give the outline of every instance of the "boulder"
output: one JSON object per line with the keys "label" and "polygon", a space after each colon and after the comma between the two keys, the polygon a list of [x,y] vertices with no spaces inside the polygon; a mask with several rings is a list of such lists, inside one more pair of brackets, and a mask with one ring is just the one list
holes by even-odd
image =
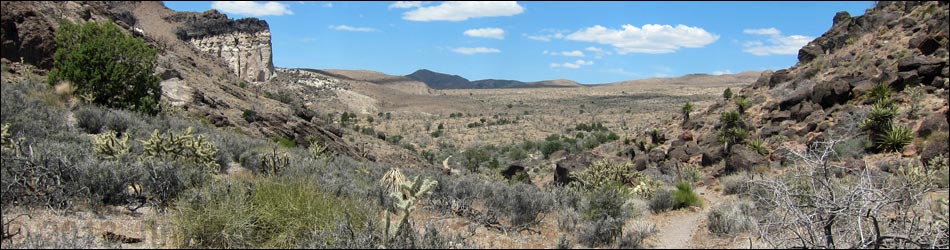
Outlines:
{"label": "boulder", "polygon": [[580,154],[567,156],[566,158],[555,163],[555,172],[554,181],[559,184],[567,184],[572,181],[571,174],[572,173],[585,169],[593,162],[600,158],[589,152],[585,152]]}
{"label": "boulder", "polygon": [[680,140],[687,141],[692,141],[694,138],[693,134],[689,131],[684,131],[679,137]]}
{"label": "boulder", "polygon": [[717,163],[723,159],[723,153],[724,155],[723,147],[720,143],[719,145],[710,145],[707,147],[703,148],[702,153],[701,166],[710,166]]}
{"label": "boulder", "polygon": [[789,71],[786,69],[781,69],[772,73],[768,82],[769,89],[770,88],[774,87],[777,85],[784,82],[789,80]]}
{"label": "boulder", "polygon": [[690,141],[686,143],[686,152],[690,157],[701,153],[703,151],[702,150],[697,143],[693,141]]}
{"label": "boulder", "polygon": [[836,104],[841,104],[847,102],[850,96],[850,85],[846,82],[840,79],[838,80],[821,83],[815,86],[811,96],[811,101],[820,105],[824,108],[828,108]]}
{"label": "boulder", "polygon": [[749,171],[753,170],[756,166],[768,164],[767,160],[761,155],[750,150],[744,145],[734,145],[730,147],[731,152],[727,160],[726,166],[724,170],[726,174],[741,170]]}
{"label": "boulder", "polygon": [[531,183],[531,179],[530,176],[524,167],[519,164],[511,164],[513,165],[509,165],[506,169],[501,172],[505,179],[510,180],[517,175],[521,174],[524,178],[519,180],[527,183]]}
{"label": "boulder", "polygon": [[798,53],[799,64],[804,64],[809,62],[813,60],[818,56],[824,53],[824,51],[822,47],[813,41],[813,42],[808,44],[800,49]]}
{"label": "boulder", "polygon": [[950,130],[950,126],[945,118],[942,114],[938,113],[934,113],[924,118],[917,130],[917,135],[921,138],[925,138],[935,132],[940,131],[946,131]]}
{"label": "boulder", "polygon": [[934,53],[938,49],[940,45],[939,41],[932,37],[922,33],[910,39],[908,46],[911,49],[917,49],[924,55],[930,55]]}
{"label": "boulder", "polygon": [[684,146],[676,147],[672,148],[669,153],[669,159],[682,162],[685,162],[689,160],[689,155],[686,151],[686,149],[685,144]]}
{"label": "boulder", "polygon": [[836,13],[833,19],[833,26],[843,21],[850,21],[851,17],[851,15],[846,11],[840,11]]}
{"label": "boulder", "polygon": [[641,155],[634,160],[634,168],[638,171],[642,171],[646,170],[649,166],[649,161],[646,156]]}
{"label": "boulder", "polygon": [[757,79],[752,85],[753,88],[758,88],[766,86],[769,86],[769,81],[770,83],[773,73],[773,71],[769,70],[767,70],[760,74],[761,75]]}
{"label": "boulder", "polygon": [[663,161],[666,157],[666,152],[663,148],[657,147],[650,150],[649,155],[649,159],[650,161],[655,163]]}

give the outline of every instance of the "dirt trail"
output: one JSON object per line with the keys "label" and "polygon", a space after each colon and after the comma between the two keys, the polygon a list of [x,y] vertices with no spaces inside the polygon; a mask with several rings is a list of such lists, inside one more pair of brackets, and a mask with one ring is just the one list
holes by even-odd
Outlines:
{"label": "dirt trail", "polygon": [[703,248],[703,246],[692,245],[694,236],[698,230],[705,230],[705,228],[700,228],[701,222],[706,220],[706,215],[711,207],[718,205],[721,197],[714,191],[707,191],[705,186],[701,186],[693,190],[703,198],[704,206],[700,209],[686,209],[673,211],[657,215],[653,215],[652,221],[657,224],[657,233],[654,237],[655,241],[654,248],[667,249]]}

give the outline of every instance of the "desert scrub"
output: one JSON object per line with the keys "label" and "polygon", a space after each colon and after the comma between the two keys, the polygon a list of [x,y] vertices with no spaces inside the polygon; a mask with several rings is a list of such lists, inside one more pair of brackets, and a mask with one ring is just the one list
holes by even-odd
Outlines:
{"label": "desert scrub", "polygon": [[183,195],[176,205],[173,219],[176,230],[173,237],[178,247],[231,248],[287,248],[297,246],[299,242],[313,231],[336,230],[332,226],[344,220],[350,225],[358,225],[357,230],[370,219],[371,209],[360,202],[326,193],[313,182],[296,179],[281,179],[263,178],[253,182],[239,179],[220,181],[214,181]]}
{"label": "desert scrub", "polygon": [[708,222],[706,227],[709,231],[718,235],[735,235],[739,233],[748,231],[754,226],[755,221],[748,216],[754,212],[754,203],[747,201],[742,200],[735,202],[728,202],[722,203],[714,207],[707,215]]}
{"label": "desert scrub", "polygon": [[141,141],[144,149],[144,155],[148,157],[170,157],[188,160],[203,166],[210,172],[215,173],[219,170],[220,166],[217,162],[215,156],[218,149],[203,135],[194,136],[192,127],[188,127],[184,133],[177,135],[170,133],[159,133],[158,129],[154,130],[149,139]]}
{"label": "desert scrub", "polygon": [[734,174],[723,176],[719,178],[722,189],[722,193],[725,195],[742,194],[746,193],[749,189],[749,184],[750,178],[748,174],[744,173],[734,173]]}

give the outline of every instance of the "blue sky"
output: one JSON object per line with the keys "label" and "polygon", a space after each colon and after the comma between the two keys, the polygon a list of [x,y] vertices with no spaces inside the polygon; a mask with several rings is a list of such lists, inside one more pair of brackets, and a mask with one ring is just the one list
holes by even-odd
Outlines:
{"label": "blue sky", "polygon": [[797,63],[797,52],[800,47],[829,29],[836,11],[848,11],[853,16],[862,15],[871,2],[464,2],[182,2],[165,1],[165,6],[178,11],[203,11],[215,8],[232,18],[255,17],[268,21],[272,34],[274,65],[283,68],[358,69],[372,70],[394,75],[406,75],[423,68],[443,73],[456,74],[471,80],[490,79],[509,79],[527,82],[563,78],[587,84],[594,84],[655,77],[672,77],[695,73],[719,74],[787,68]]}

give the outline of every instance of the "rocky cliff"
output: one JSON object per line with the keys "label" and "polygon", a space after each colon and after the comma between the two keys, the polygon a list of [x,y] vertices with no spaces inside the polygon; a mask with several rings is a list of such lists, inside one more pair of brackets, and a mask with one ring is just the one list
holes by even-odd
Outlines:
{"label": "rocky cliff", "polygon": [[[893,125],[909,128],[916,139],[891,157],[918,159],[925,164],[937,155],[949,153],[945,137],[948,132],[948,109],[950,42],[948,35],[948,17],[950,8],[946,2],[893,2],[881,1],[858,17],[846,12],[837,13],[829,30],[802,48],[798,53],[799,62],[792,68],[763,72],[752,85],[737,91],[734,98],[720,101],[689,116],[689,120],[680,124],[669,124],[665,130],[671,139],[652,149],[642,147],[629,150],[638,166],[655,166],[668,171],[681,162],[711,167],[720,175],[740,170],[767,171],[790,160],[790,149],[802,149],[813,143],[834,139],[843,140],[841,152],[835,163],[853,171],[864,167],[866,161],[877,160],[884,151],[869,145],[881,139],[860,128],[859,124],[870,116],[872,102],[867,94],[874,89],[887,89],[896,106]],[[717,135],[722,125],[722,113],[738,111],[741,126],[747,134],[745,140],[727,148]],[[744,99],[742,108],[736,99]],[[761,151],[755,154],[751,148]]]}
{"label": "rocky cliff", "polygon": [[273,78],[275,71],[272,59],[271,36],[267,22],[254,18],[247,18],[235,20],[228,19],[228,16],[213,9],[202,13],[190,12],[182,12],[168,18],[169,21],[180,22],[181,26],[176,32],[177,38],[187,41],[200,50],[223,59],[236,76],[246,81],[255,82],[263,82]]}

